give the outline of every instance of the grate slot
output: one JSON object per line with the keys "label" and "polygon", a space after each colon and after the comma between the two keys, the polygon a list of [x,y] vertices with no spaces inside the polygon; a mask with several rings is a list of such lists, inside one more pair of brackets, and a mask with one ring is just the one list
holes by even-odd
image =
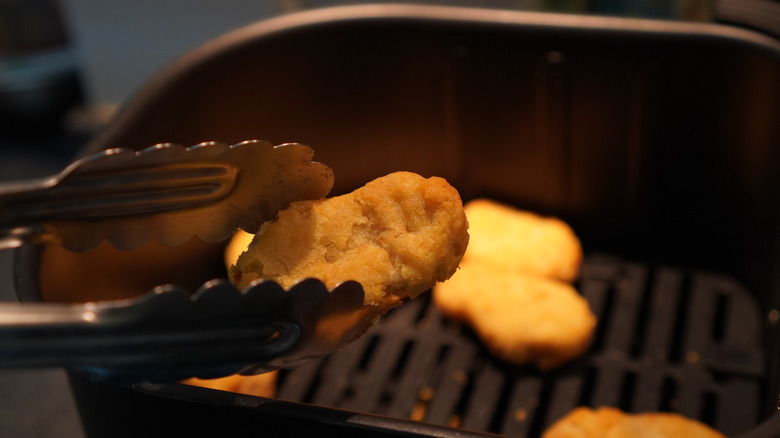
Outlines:
{"label": "grate slot", "polygon": [[301,367],[287,370],[281,370],[280,375],[281,376],[278,385],[277,397],[284,400],[289,400],[300,401],[308,403],[312,401],[314,394],[320,383],[319,374],[321,366],[320,362]]}
{"label": "grate slot", "polygon": [[674,315],[674,328],[672,329],[671,344],[669,348],[668,362],[677,363],[681,361],[683,356],[685,334],[687,329],[689,315],[688,310],[690,306],[690,295],[689,291],[690,283],[690,278],[683,275],[680,289],[679,289],[676,297],[672,297],[677,303]]}
{"label": "grate slot", "polygon": [[[464,427],[470,430],[470,427],[464,425],[465,418],[468,414],[468,407],[472,400],[479,403],[479,401],[475,400],[479,395],[475,396],[476,378],[476,373],[471,374],[473,375],[462,376],[462,383],[464,386],[460,394],[460,396],[446,424],[453,427]],[[483,397],[481,401],[486,401]]]}
{"label": "grate slot", "polygon": [[493,413],[501,410],[497,406],[501,397],[501,392],[508,378],[504,370],[498,368],[493,361],[487,361],[473,378],[473,386],[471,394],[471,398],[467,400],[468,404],[463,416],[463,420],[462,424],[463,428],[471,430],[483,430],[496,433],[500,431],[496,426],[491,424],[492,422]]}
{"label": "grate slot", "polygon": [[540,436],[546,428],[552,425],[552,424],[556,419],[548,415],[550,404],[550,396],[553,386],[553,381],[549,379],[544,379],[543,384],[539,393],[537,405],[534,416],[531,422],[529,430],[529,436]]}
{"label": "grate slot", "polygon": [[442,365],[439,384],[435,388],[434,395],[424,420],[436,424],[447,425],[463,390],[467,383],[468,367],[474,357],[476,349],[473,345],[466,343],[453,345]]}
{"label": "grate slot", "polygon": [[715,424],[718,416],[718,399],[717,395],[708,391],[704,393],[702,403],[702,411],[698,417],[704,422],[708,424]]}
{"label": "grate slot", "polygon": [[[376,350],[369,348],[366,352],[371,352],[370,361],[362,368],[365,372],[353,377],[354,382],[351,386],[355,392],[354,396],[349,400],[345,400],[341,405],[344,409],[376,411],[380,403],[380,398],[385,388],[392,383],[389,378],[396,365],[396,361],[400,358],[407,340],[399,336],[385,336],[382,340],[381,349]],[[379,343],[372,343],[372,347],[376,348]]]}
{"label": "grate slot", "polygon": [[661,389],[661,402],[658,408],[659,411],[672,412],[676,411],[679,406],[677,383],[672,377],[664,377]]}
{"label": "grate slot", "polygon": [[672,356],[674,340],[680,336],[676,331],[678,323],[674,316],[682,313],[678,306],[681,304],[678,298],[682,293],[683,281],[683,276],[680,271],[669,268],[661,268],[656,272],[649,302],[648,317],[648,326],[642,346],[641,357],[653,363],[662,363]]}
{"label": "grate slot", "polygon": [[412,351],[414,350],[415,342],[414,340],[407,339],[404,343],[403,349],[402,349],[398,360],[391,371],[390,378],[394,382],[402,375],[404,370],[409,363]]}
{"label": "grate slot", "polygon": [[[368,338],[369,342],[361,355],[357,365],[355,369],[362,371],[366,370],[369,366],[369,363],[375,359],[375,351],[377,351],[378,346],[380,342],[384,343],[389,344],[390,336],[380,336],[376,335]],[[385,350],[384,345],[381,351]]]}
{"label": "grate slot", "polygon": [[555,380],[551,395],[550,405],[548,409],[548,416],[553,419],[560,418],[576,407],[582,393],[583,387],[583,377],[588,375],[583,375],[579,373],[562,373],[562,375],[557,376]]}
{"label": "grate slot", "polygon": [[647,367],[637,373],[635,391],[635,395],[631,403],[629,411],[636,412],[646,412],[668,410],[665,406],[667,397],[664,391],[664,385],[666,377],[663,370],[655,367]]}
{"label": "grate slot", "polygon": [[540,403],[540,398],[542,394],[543,384],[542,380],[533,376],[526,378],[518,378],[513,386],[507,387],[507,393],[511,394],[507,404],[506,412],[509,414],[503,417],[503,422],[501,428],[501,433],[510,436],[530,436],[533,420],[539,417],[537,410]]}
{"label": "grate slot", "polygon": [[615,285],[615,294],[614,305],[610,310],[610,325],[606,335],[605,348],[625,352],[630,351],[634,338],[634,333],[628,329],[634,327],[638,319],[647,274],[646,270],[636,265],[628,265]]}
{"label": "grate slot", "polygon": [[681,359],[693,364],[700,360],[703,353],[711,350],[712,345],[711,328],[716,311],[716,294],[710,277],[695,275],[692,279],[691,295],[689,304],[686,308],[686,315],[685,319],[688,323],[687,330],[682,331],[684,340]]}
{"label": "grate slot", "polygon": [[637,374],[628,370],[623,376],[619,400],[616,406],[624,411],[630,412],[635,398],[635,392],[637,380]]}
{"label": "grate slot", "polygon": [[581,292],[584,298],[590,303],[593,313],[597,315],[598,321],[593,338],[590,350],[596,352],[603,350],[606,342],[606,338],[611,326],[611,320],[610,318],[616,297],[616,290],[612,288],[608,282],[600,281],[593,281],[591,282],[583,282],[581,286]]}
{"label": "grate slot", "polygon": [[595,407],[602,406],[617,406],[620,400],[620,394],[622,386],[622,380],[623,368],[620,363],[612,362],[606,362],[600,367],[601,371],[596,380],[594,390],[591,401],[591,405]]}
{"label": "grate slot", "polygon": [[[506,428],[506,423],[513,420],[519,422],[523,421],[525,426],[529,428],[534,416],[526,417],[527,410],[523,408],[515,409],[510,409],[511,397],[513,385],[507,385],[502,388],[497,397],[494,410],[491,414],[488,429],[489,431],[499,433]],[[538,399],[536,399],[536,403],[534,407],[538,406]]]}
{"label": "grate slot", "polygon": [[373,339],[378,335],[367,335],[359,339],[338,354],[331,355],[325,362],[320,374],[321,385],[316,390],[311,402],[318,405],[339,407],[342,399],[351,384],[354,371],[365,356],[365,352],[368,350],[372,343],[378,342]]}
{"label": "grate slot", "polygon": [[648,332],[652,331],[654,327],[650,322],[656,322],[651,319],[652,309],[652,300],[654,296],[655,287],[654,284],[656,277],[644,271],[643,276],[645,280],[645,284],[636,292],[640,297],[638,304],[638,314],[634,326],[632,343],[628,354],[632,357],[641,357],[644,350],[644,344],[648,336]]}
{"label": "grate slot", "polygon": [[396,418],[408,418],[418,401],[420,391],[424,388],[436,365],[436,361],[438,356],[438,344],[424,338],[414,344],[410,354],[409,363],[404,373],[396,387],[397,389],[396,394],[389,407],[386,414]]}
{"label": "grate slot", "polygon": [[582,389],[576,404],[578,406],[591,406],[591,398],[599,370],[598,367],[591,365],[583,372],[583,382]]}

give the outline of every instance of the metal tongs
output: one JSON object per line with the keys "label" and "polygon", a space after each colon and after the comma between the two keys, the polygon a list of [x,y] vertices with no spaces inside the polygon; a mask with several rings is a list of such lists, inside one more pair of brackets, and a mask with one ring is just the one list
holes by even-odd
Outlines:
{"label": "metal tongs", "polygon": [[[256,374],[282,368],[298,366],[336,351],[363,334],[379,316],[374,308],[363,305],[364,291],[359,283],[348,281],[330,290],[318,279],[304,279],[287,290],[272,281],[257,281],[241,292],[224,278],[207,282],[194,292],[164,284],[135,299],[74,304],[42,303],[5,303],[0,306],[0,368],[59,366],[82,371],[96,380],[127,383],[143,381],[174,381],[192,377],[210,378],[236,374]],[[36,181],[0,186],[0,248],[11,248],[32,243],[55,243],[73,251],[85,251],[106,240],[120,250],[132,250],[152,239],[165,246],[179,245],[195,235],[208,242],[224,241],[239,228],[251,233],[295,200],[324,198],[333,185],[333,172],[323,164],[312,161],[313,152],[309,147],[293,143],[276,146],[259,140],[231,145],[209,142],[187,148],[172,144],[160,144],[139,152],[123,149],[109,150],[78,160],[57,175]]]}

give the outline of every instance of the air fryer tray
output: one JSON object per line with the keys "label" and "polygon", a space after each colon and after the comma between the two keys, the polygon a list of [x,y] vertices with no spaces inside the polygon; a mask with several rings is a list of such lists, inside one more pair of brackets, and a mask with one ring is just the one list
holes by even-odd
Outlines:
{"label": "air fryer tray", "polygon": [[[335,174],[334,196],[396,169],[446,177],[466,200],[483,196],[565,219],[581,237],[587,256],[578,288],[600,317],[595,342],[588,355],[547,374],[493,360],[468,329],[441,317],[426,295],[399,308],[354,345],[314,365],[281,373],[278,399],[270,400],[175,384],[122,387],[93,384],[74,372],[70,379],[86,432],[95,436],[180,436],[184,434],[300,436],[331,433],[340,436],[479,436],[492,433],[533,437],[571,408],[582,405],[679,412],[704,421],[730,435],[765,437],[780,435],[776,405],[778,392],[780,280],[775,272],[780,263],[780,101],[780,42],[768,36],[730,26],[431,6],[373,5],[316,10],[287,15],[240,29],[191,52],[150,80],[85,152],[114,147],[141,149],[164,141],[192,145],[209,139],[230,143],[259,138],[275,144],[294,141],[310,145]],[[17,254],[17,288],[22,296],[68,299],[70,293],[119,296],[143,292],[164,281],[197,285],[223,273],[220,248],[195,246],[128,254],[103,250],[73,255],[51,248],[25,248]]]}
{"label": "air fryer tray", "polygon": [[427,296],[397,309],[357,343],[317,364],[285,373],[279,385],[278,398],[355,411],[369,412],[396,418],[413,418],[434,424],[514,436],[537,436],[554,421],[578,406],[616,406],[628,411],[674,411],[703,421],[730,435],[747,430],[758,422],[765,385],[760,313],[750,293],[731,277],[714,273],[683,270],[666,266],[651,266],[594,254],[587,259],[578,287],[600,319],[593,346],[586,356],[554,372],[540,373],[530,368],[508,365],[492,358],[469,330],[442,317]]}

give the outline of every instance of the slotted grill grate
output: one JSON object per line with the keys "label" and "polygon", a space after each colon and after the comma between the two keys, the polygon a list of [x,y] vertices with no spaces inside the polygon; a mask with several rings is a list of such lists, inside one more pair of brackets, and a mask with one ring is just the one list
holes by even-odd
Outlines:
{"label": "slotted grill grate", "polygon": [[589,354],[553,372],[541,373],[529,367],[509,365],[491,357],[468,328],[442,317],[427,294],[392,311],[368,334],[344,350],[310,366],[283,372],[278,398],[457,427],[470,430],[514,436],[538,436],[547,426],[577,406],[615,406],[627,411],[673,411],[705,422],[730,435],[755,427],[763,408],[764,362],[760,330],[761,315],[751,294],[729,276],[705,272],[691,272],[666,266],[652,267],[601,255],[587,257],[577,288],[589,301],[600,322]]}

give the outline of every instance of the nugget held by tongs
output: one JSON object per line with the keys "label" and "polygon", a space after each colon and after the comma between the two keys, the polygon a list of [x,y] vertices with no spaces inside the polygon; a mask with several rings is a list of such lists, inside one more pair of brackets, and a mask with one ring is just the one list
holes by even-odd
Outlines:
{"label": "nugget held by tongs", "polygon": [[[314,277],[329,287],[337,287],[347,280],[360,282],[365,293],[362,305],[329,307],[314,327],[314,340],[305,349],[285,356],[283,360],[288,365],[298,360],[307,361],[341,348],[361,335],[381,316],[393,308],[446,280],[455,273],[468,245],[468,225],[459,193],[445,179],[436,177],[426,178],[410,172],[396,172],[372,181],[351,193],[329,199],[295,202],[287,209],[281,211],[277,220],[266,222],[230,271],[231,281],[240,287],[250,286],[255,282],[270,279],[286,287],[293,287],[303,278]],[[271,360],[278,368],[284,365]]]}
{"label": "nugget held by tongs", "polygon": [[381,314],[400,304],[405,298],[413,298],[454,274],[465,252],[469,240],[467,221],[459,194],[445,179],[437,177],[425,178],[412,172],[396,172],[372,181],[351,193],[328,199],[295,202],[288,208],[280,212],[277,220],[266,222],[230,271],[231,281],[243,288],[257,278],[270,278],[288,287],[302,278],[315,276],[331,288],[346,280],[355,280],[361,283],[365,292],[365,304],[376,307]]}
{"label": "nugget held by tongs", "polygon": [[[358,259],[344,259],[323,253],[326,264],[312,264],[314,271],[299,270],[297,279],[268,278],[261,273],[249,284],[241,278],[239,288],[225,279],[210,280],[194,293],[165,284],[136,299],[68,305],[45,303],[3,305],[0,312],[0,367],[63,366],[84,371],[97,380],[128,382],[145,380],[172,381],[192,377],[215,377],[237,373],[252,374],[302,364],[339,349],[365,332],[381,314],[408,296],[413,296],[453,274],[467,243],[465,216],[458,193],[442,180],[415,178],[416,182],[360,201],[360,218],[350,222],[338,206],[339,215],[327,219],[326,211],[314,209],[309,212],[332,225],[325,233],[336,239],[347,239],[349,248],[358,248]],[[293,203],[292,211],[300,211],[300,200],[316,200],[325,196],[332,186],[333,174],[325,165],[311,161],[312,149],[295,143],[274,147],[264,142],[247,142],[232,146],[212,142],[189,148],[164,144],[139,152],[116,150],[80,160],[55,177],[30,184],[19,184],[0,189],[0,205],[25,213],[18,217],[0,214],[0,233],[7,248],[33,242],[56,242],[72,250],[85,250],[106,239],[120,249],[134,249],[152,238],[164,245],[176,245],[194,235],[211,242],[225,239],[239,227],[251,233],[268,220],[268,229],[283,227],[288,213],[277,214]],[[340,279],[326,265],[333,262],[340,266],[367,267],[376,262],[399,274],[381,278],[380,270],[369,270],[370,276],[360,276],[355,270],[343,269]],[[386,305],[377,305],[371,287],[365,295],[360,282],[386,283],[392,292]],[[277,242],[294,242],[306,233],[295,227],[276,235]],[[436,191],[427,193],[422,180],[449,187],[447,198]],[[441,224],[442,207],[456,220]],[[340,197],[320,202],[336,205],[344,200]],[[371,216],[372,202],[382,205]],[[429,253],[433,247],[445,252]],[[429,231],[417,233],[420,226]]]}

